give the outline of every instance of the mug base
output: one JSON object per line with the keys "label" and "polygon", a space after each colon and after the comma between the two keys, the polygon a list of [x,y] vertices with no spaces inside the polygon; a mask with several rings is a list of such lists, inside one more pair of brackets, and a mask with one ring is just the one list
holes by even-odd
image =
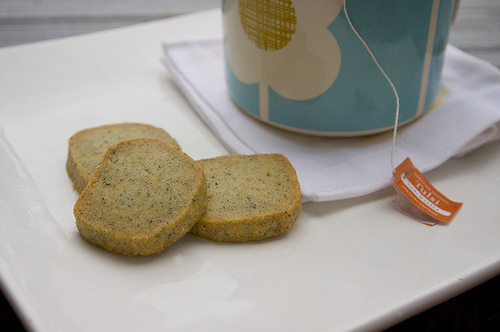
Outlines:
{"label": "mug base", "polygon": [[[247,111],[241,107],[233,100],[236,107],[244,113],[255,119],[259,120],[261,122],[276,128],[287,131],[305,135],[314,136],[338,138],[344,137],[360,137],[374,135],[390,131],[394,129],[394,125],[368,130],[358,131],[340,132],[320,131],[303,129],[289,126],[263,119]],[[448,92],[444,86],[440,86],[438,93],[430,107],[420,114],[409,120],[398,123],[398,128],[412,123],[418,120],[439,106],[446,99]]]}

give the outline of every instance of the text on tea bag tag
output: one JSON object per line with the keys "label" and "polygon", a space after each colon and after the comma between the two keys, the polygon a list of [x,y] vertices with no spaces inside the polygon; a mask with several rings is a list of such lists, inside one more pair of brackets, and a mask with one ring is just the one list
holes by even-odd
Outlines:
{"label": "text on tea bag tag", "polygon": [[397,206],[398,210],[404,214],[420,222],[430,225],[434,225],[440,222],[450,222],[458,212],[463,203],[458,203],[450,200],[434,187],[413,164],[409,158],[408,158],[396,168],[394,172],[393,183],[398,193]]}

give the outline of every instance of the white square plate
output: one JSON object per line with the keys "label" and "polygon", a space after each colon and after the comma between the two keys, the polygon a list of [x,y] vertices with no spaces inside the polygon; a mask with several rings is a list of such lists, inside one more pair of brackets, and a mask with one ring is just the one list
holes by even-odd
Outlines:
{"label": "white square plate", "polygon": [[0,49],[0,275],[3,288],[18,310],[24,323],[34,331],[195,331],[216,330],[303,331],[369,329],[385,328],[468,289],[500,273],[500,172],[500,142],[489,144],[460,159],[453,159],[427,175],[437,188],[455,200],[465,202],[462,210],[450,225],[429,227],[407,218],[395,210],[395,193],[391,188],[360,198],[323,203],[307,203],[294,228],[282,236],[258,242],[238,244],[218,244],[189,234],[156,256],[131,258],[110,254],[83,241],[76,231],[72,209],[77,197],[65,170],[68,137],[84,128],[125,121],[149,123],[166,129],[194,159],[200,159],[228,153],[192,110],[159,62],[161,42],[164,38],[221,33],[220,11],[210,11],[91,35]]}

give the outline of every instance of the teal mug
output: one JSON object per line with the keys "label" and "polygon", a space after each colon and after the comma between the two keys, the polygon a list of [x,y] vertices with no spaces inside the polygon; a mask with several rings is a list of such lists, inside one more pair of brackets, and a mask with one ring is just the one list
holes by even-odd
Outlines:
{"label": "teal mug", "polygon": [[331,136],[358,136],[382,132],[394,127],[398,97],[399,103],[399,124],[409,123],[431,109],[438,96],[445,51],[453,14],[457,5],[456,0],[317,0],[222,0],[226,83],[230,96],[239,108],[264,122],[286,129],[307,134]]}

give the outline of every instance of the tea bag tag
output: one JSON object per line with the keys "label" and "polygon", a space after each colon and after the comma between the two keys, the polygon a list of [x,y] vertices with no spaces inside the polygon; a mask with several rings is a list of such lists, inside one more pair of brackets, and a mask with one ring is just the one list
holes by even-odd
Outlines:
{"label": "tea bag tag", "polygon": [[396,168],[394,172],[393,183],[397,191],[397,207],[400,212],[418,221],[431,226],[441,222],[449,223],[458,212],[463,204],[451,201],[434,187],[413,164],[409,158],[408,158]]}

